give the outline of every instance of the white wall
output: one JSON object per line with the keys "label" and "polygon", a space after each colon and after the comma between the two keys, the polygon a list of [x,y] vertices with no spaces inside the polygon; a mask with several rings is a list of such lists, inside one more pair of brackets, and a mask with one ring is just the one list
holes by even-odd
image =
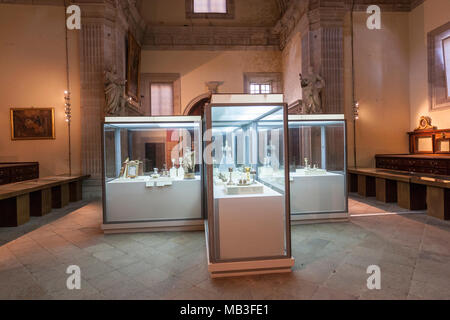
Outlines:
{"label": "white wall", "polygon": [[244,72],[281,72],[281,52],[277,51],[156,51],[150,50],[142,52],[141,73],[179,73],[181,77],[181,109],[183,113],[186,106],[196,97],[207,92],[205,83],[209,81],[223,81],[224,83],[219,88],[219,93],[244,93]]}
{"label": "white wall", "polygon": [[410,53],[410,78],[409,76],[411,110],[410,121],[410,130],[417,128],[420,116],[431,116],[434,125],[441,129],[445,129],[450,128],[450,109],[446,109],[441,111],[430,111],[429,106],[428,91],[428,68],[427,45],[427,33],[450,21],[450,0],[428,0],[413,10],[409,15],[409,31]]}
{"label": "white wall", "polygon": [[[367,13],[357,11],[354,15],[354,32],[355,96],[360,105],[360,116],[356,123],[356,135],[357,165],[361,167],[375,167],[374,155],[384,153],[408,153],[407,133],[409,129],[410,108],[409,89],[409,42],[408,13],[382,13],[382,30],[370,30],[366,27]],[[346,18],[344,52],[345,68],[345,108],[348,126],[348,163],[353,167],[353,143],[354,139],[351,88],[351,76],[350,13]]]}
{"label": "white wall", "polygon": [[[0,162],[15,162],[38,161],[40,165],[40,176],[68,173],[68,133],[64,110],[64,92],[66,88],[65,27],[65,9],[61,6],[14,5],[0,4],[0,158]],[[10,108],[55,108],[56,140],[40,140],[12,141],[10,129]],[[80,114],[79,62],[77,32],[70,32],[69,44],[71,77],[72,107],[73,112],[72,135],[73,173],[80,172],[81,161]]]}

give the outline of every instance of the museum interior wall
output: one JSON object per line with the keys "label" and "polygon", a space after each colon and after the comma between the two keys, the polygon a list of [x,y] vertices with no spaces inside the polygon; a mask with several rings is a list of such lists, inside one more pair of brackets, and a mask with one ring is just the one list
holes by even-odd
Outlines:
{"label": "museum interior wall", "polygon": [[[416,128],[419,116],[430,115],[434,125],[444,129],[450,127],[450,110],[429,112],[428,89],[427,33],[450,20],[450,2],[446,0],[428,0],[409,12],[382,12],[382,30],[368,30],[366,26],[367,15],[364,11],[354,12],[354,30],[355,98],[360,104],[360,116],[356,126],[357,164],[362,167],[374,166],[374,155],[378,153],[408,153],[407,131]],[[62,6],[17,5],[1,4],[0,17],[0,109],[3,115],[0,119],[0,161],[39,161],[41,168],[41,176],[65,173],[68,169],[67,125],[64,119],[64,107],[63,92],[66,88],[64,13]],[[236,47],[229,49],[213,47],[207,50],[179,49],[165,50],[149,47],[143,44],[141,73],[157,73],[180,74],[180,114],[194,98],[209,91],[205,83],[209,81],[223,82],[218,89],[219,93],[244,93],[244,72],[271,72],[282,73],[284,100],[290,104],[302,98],[298,74],[308,70],[302,70],[302,35],[300,27],[295,27],[282,49],[278,51],[272,46],[252,48]],[[152,26],[211,26],[219,27],[235,26],[273,27],[279,17],[275,1],[235,1],[235,19],[186,19],[185,0],[169,0],[165,1],[142,1],[142,16]],[[31,107],[54,107],[56,112],[56,139],[36,141],[11,141],[9,111],[11,107],[22,108]],[[73,117],[72,128],[72,173],[80,172],[82,151],[81,143],[80,82],[79,32],[69,32],[70,69]],[[353,165],[353,140],[350,12],[344,17],[344,102],[346,117],[348,121],[348,164]],[[122,51],[106,50],[105,66],[112,56],[121,61]],[[98,66],[98,70],[103,70],[103,66]]]}
{"label": "museum interior wall", "polygon": [[410,130],[417,128],[418,120],[422,115],[431,117],[434,125],[441,129],[450,128],[450,109],[430,112],[429,108],[428,89],[428,71],[427,48],[427,33],[441,26],[450,21],[450,1],[446,0],[434,0],[430,1],[426,1],[409,13],[409,24],[410,28],[409,32],[410,44],[410,103],[411,107]]}
{"label": "museum interior wall", "polygon": [[[373,167],[375,163],[374,155],[381,153],[408,153],[407,133],[410,125],[409,94],[409,42],[408,13],[388,12],[382,14],[382,30],[369,30],[366,26],[367,14],[363,12],[354,12],[354,50],[355,80],[355,98],[360,104],[359,118],[356,122],[356,133],[357,165],[361,167]],[[346,73],[345,80],[345,110],[347,119],[352,119],[351,70],[351,58],[350,15],[348,14],[345,20],[345,47],[344,60]],[[349,120],[348,125],[348,164],[353,167],[353,121]]]}
{"label": "museum interior wall", "polygon": [[281,72],[281,51],[276,51],[254,50],[242,51],[238,50],[234,51],[208,51],[192,50],[188,51],[182,50],[165,51],[151,50],[142,50],[141,73],[176,73],[180,74],[181,82],[181,108],[182,112],[193,99],[209,91],[208,90],[205,83],[209,81],[219,81],[224,83],[218,87],[218,93],[244,93],[244,73],[249,72]]}
{"label": "museum interior wall", "polygon": [[[40,162],[40,176],[68,173],[68,133],[64,110],[64,92],[66,88],[65,24],[65,16],[64,7],[58,6],[16,5],[0,4],[0,111],[2,115],[0,119],[0,162]],[[34,140],[11,141],[10,108],[30,108],[55,108],[55,140]],[[69,40],[72,110],[73,115],[72,130],[72,173],[79,173],[81,164],[79,64],[77,33],[69,33]]]}

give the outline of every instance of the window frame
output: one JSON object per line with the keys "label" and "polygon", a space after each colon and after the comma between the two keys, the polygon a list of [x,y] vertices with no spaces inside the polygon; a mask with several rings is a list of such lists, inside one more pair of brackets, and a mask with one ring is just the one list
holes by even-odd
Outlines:
{"label": "window frame", "polygon": [[[245,72],[244,75],[244,88],[243,92],[248,94],[252,93],[250,88],[251,84],[257,84],[259,85],[270,84],[271,94],[279,94],[283,93],[282,73],[274,72]],[[266,93],[261,93],[264,94]]]}
{"label": "window frame", "polygon": [[194,0],[185,0],[186,15],[186,19],[234,19],[235,17],[235,5],[234,0],[226,0],[226,13],[195,13],[194,10]]}
{"label": "window frame", "polygon": [[[170,81],[152,81],[150,82],[149,83],[149,88],[150,92],[149,96],[150,110],[150,116],[170,116],[174,115],[175,111],[175,100],[174,102],[175,96],[174,83]],[[168,85],[171,87],[172,97],[172,113],[170,114],[153,115],[152,100],[152,86],[155,85]]]}
{"label": "window frame", "polygon": [[141,93],[143,93],[142,97],[142,110],[146,116],[152,116],[151,101],[151,84],[157,84],[168,83],[172,84],[173,92],[173,115],[181,115],[181,78],[180,74],[176,73],[141,73]]}
{"label": "window frame", "polygon": [[430,111],[436,111],[450,108],[449,84],[447,83],[446,68],[450,68],[450,66],[446,66],[444,54],[443,41],[450,37],[450,22],[449,22],[433,30],[428,33],[428,71],[429,93],[429,105]]}
{"label": "window frame", "polygon": [[[272,94],[273,90],[272,81],[267,82],[262,83],[254,82],[250,82],[249,87],[249,93],[252,94]],[[252,86],[258,86],[258,93],[252,92]],[[269,92],[263,92],[262,87],[265,86],[269,86]]]}
{"label": "window frame", "polygon": [[442,39],[442,44],[443,60],[445,77],[447,94],[447,99],[450,99],[450,58],[448,62],[446,59],[447,54],[449,57],[450,55],[450,45],[448,47],[449,48],[449,52],[446,52],[445,48],[445,42],[449,42],[449,45],[450,43],[450,36],[449,34],[446,38]]}

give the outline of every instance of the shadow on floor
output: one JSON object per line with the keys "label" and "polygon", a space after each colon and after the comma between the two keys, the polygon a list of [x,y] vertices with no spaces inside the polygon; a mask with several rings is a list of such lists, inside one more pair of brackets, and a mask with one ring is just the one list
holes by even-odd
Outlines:
{"label": "shadow on floor", "polygon": [[77,201],[79,202],[71,203],[64,208],[58,209],[54,209],[48,214],[42,217],[30,217],[30,221],[29,221],[23,225],[16,227],[0,228],[0,246],[5,244],[18,238],[43,226],[53,222],[87,205],[90,201]]}

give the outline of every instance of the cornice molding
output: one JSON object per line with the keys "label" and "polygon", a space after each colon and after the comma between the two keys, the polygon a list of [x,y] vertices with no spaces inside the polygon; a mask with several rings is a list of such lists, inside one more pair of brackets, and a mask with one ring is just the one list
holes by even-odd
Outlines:
{"label": "cornice molding", "polygon": [[195,26],[181,27],[173,26],[169,27],[165,26],[148,26],[146,31],[143,45],[143,49],[148,50],[251,50],[279,50],[279,39],[278,35],[273,33],[272,28],[262,27],[229,27],[207,26]]}
{"label": "cornice molding", "polygon": [[286,4],[287,6],[283,15],[277,23],[273,29],[273,32],[279,35],[280,39],[280,48],[283,49],[291,37],[295,32],[299,31],[299,29],[304,28],[304,24],[299,23],[303,18],[308,11],[308,2],[303,0],[291,0]]}
{"label": "cornice molding", "polygon": [[[261,27],[178,26],[149,26],[140,15],[139,10],[141,0],[70,0],[70,3],[81,5],[83,18],[88,19],[88,23],[100,22],[105,19],[113,23],[117,21],[123,25],[127,25],[135,35],[137,40],[143,44],[143,48],[149,50],[225,50],[246,50],[250,49],[261,50],[283,49],[294,33],[303,32],[308,28],[313,29],[326,26],[340,26],[345,12],[351,10],[353,5],[354,11],[366,11],[368,5],[375,4],[380,6],[382,11],[395,12],[408,12],[422,4],[426,0],[353,0],[287,0],[276,0],[282,16],[273,28]],[[65,0],[0,0],[0,4],[20,4],[64,6]]]}
{"label": "cornice molding", "polygon": [[30,5],[37,5],[56,6],[64,6],[64,0],[0,0],[0,4],[11,4]]}
{"label": "cornice molding", "polygon": [[382,11],[389,12],[408,12],[423,3],[426,0],[353,0],[336,0],[332,1],[316,0],[276,0],[283,3],[278,5],[284,9],[282,16],[273,29],[273,32],[279,35],[280,39],[280,48],[283,49],[293,35],[297,32],[303,33],[307,30],[313,30],[322,27],[331,27],[342,26],[345,13],[353,9],[355,11],[366,11],[368,6],[373,4],[379,5]]}
{"label": "cornice molding", "polygon": [[[369,1],[365,0],[354,0],[354,11],[366,11],[369,5],[378,5],[382,11],[389,12],[408,12],[410,11],[425,1],[426,0],[373,0]],[[347,10],[351,10],[352,6],[352,0],[345,0],[345,5]]]}
{"label": "cornice molding", "polygon": [[412,0],[411,3],[411,7],[410,9],[412,10],[419,6],[426,1],[424,0]]}
{"label": "cornice molding", "polygon": [[310,28],[312,31],[321,27],[342,27],[343,25],[345,13],[348,11],[342,7],[338,8],[334,8],[318,7],[307,12]]}

